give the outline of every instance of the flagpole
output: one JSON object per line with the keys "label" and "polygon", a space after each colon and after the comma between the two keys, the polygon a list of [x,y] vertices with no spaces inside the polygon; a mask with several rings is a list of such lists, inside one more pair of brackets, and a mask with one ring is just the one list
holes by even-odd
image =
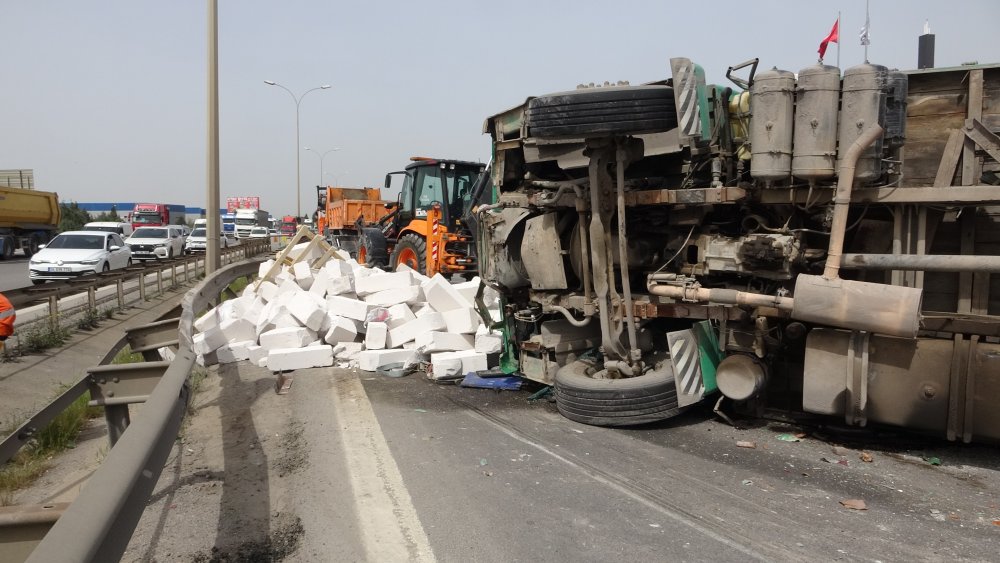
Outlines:
{"label": "flagpole", "polygon": [[[865,26],[866,34],[870,34],[869,4],[869,0],[866,0],[866,22]],[[870,42],[870,39],[864,42],[864,60],[865,64],[869,64],[868,50],[868,46]]]}
{"label": "flagpole", "polygon": [[[839,70],[840,66],[841,42],[838,37],[837,46],[837,65],[836,65]],[[838,29],[838,35],[839,37],[840,31],[841,11],[838,11],[837,25]]]}

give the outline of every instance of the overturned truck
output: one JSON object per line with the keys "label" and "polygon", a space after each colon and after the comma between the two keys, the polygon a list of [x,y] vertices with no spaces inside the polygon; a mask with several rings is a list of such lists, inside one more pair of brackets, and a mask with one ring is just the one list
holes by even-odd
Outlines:
{"label": "overturned truck", "polygon": [[706,399],[754,413],[766,408],[839,417],[849,425],[891,424],[963,440],[1000,439],[1000,291],[994,289],[1000,267],[1000,228],[995,219],[1000,201],[1000,64],[903,72],[868,63],[844,70],[820,64],[794,73],[776,69],[758,72],[756,59],[728,69],[731,87],[706,83],[704,70],[686,58],[670,59],[670,79],[638,86],[606,85],[536,97],[486,120],[495,145],[490,175],[495,203],[479,206],[481,276],[502,295],[506,369],[554,386],[558,409],[567,417],[588,424],[618,426],[662,420]]}

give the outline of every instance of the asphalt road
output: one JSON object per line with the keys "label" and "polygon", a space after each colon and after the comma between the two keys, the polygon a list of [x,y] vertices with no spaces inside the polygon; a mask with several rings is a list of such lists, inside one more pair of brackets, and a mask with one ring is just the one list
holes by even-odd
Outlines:
{"label": "asphalt road", "polygon": [[28,259],[23,256],[18,250],[12,259],[0,261],[0,292],[27,286],[31,284],[28,273]]}
{"label": "asphalt road", "polygon": [[[229,364],[208,376],[194,401],[195,406],[133,539],[124,561],[170,560],[421,561],[628,561],[862,560],[866,561],[995,560],[1000,533],[1000,454],[995,447],[963,446],[899,433],[847,444],[818,429],[766,424],[739,431],[717,420],[709,409],[693,410],[672,421],[627,430],[590,427],[563,419],[548,401],[527,402],[528,391],[498,392],[437,385],[417,375],[395,379],[340,369],[300,370],[288,395],[273,393],[274,375],[254,366]],[[841,501],[865,501],[867,510],[848,509]],[[801,432],[800,441],[787,442],[777,437]],[[737,447],[737,441],[753,442],[754,448]],[[924,461],[937,456],[940,467]]]}

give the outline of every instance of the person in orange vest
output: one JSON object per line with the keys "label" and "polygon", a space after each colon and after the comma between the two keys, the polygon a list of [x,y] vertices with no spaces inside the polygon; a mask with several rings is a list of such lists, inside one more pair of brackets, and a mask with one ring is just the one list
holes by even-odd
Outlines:
{"label": "person in orange vest", "polygon": [[3,343],[9,336],[13,335],[16,316],[14,308],[8,299],[0,292],[0,349],[2,349]]}

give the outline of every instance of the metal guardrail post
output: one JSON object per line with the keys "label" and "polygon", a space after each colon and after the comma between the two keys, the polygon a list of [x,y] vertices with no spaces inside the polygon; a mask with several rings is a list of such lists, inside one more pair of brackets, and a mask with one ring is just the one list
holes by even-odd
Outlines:
{"label": "metal guardrail post", "polygon": [[171,288],[176,288],[178,284],[177,281],[177,277],[176,264],[172,262],[170,265],[171,275]]}
{"label": "metal guardrail post", "polygon": [[162,276],[163,270],[158,268],[156,271],[157,283],[158,295],[162,296],[163,292],[163,281]]}
{"label": "metal guardrail post", "polygon": [[123,277],[119,277],[116,283],[116,287],[118,306],[119,310],[123,310],[125,306],[125,298]]}
{"label": "metal guardrail post", "polygon": [[87,288],[88,304],[88,309],[92,310],[96,309],[96,289],[94,286],[90,286]]}
{"label": "metal guardrail post", "polygon": [[105,405],[104,407],[108,436],[110,443],[112,448],[119,440],[131,422],[129,412],[129,404],[121,404],[119,405]]}
{"label": "metal guardrail post", "polygon": [[139,272],[137,278],[139,286],[140,301],[144,303],[147,301],[146,283],[145,278],[145,270]]}

